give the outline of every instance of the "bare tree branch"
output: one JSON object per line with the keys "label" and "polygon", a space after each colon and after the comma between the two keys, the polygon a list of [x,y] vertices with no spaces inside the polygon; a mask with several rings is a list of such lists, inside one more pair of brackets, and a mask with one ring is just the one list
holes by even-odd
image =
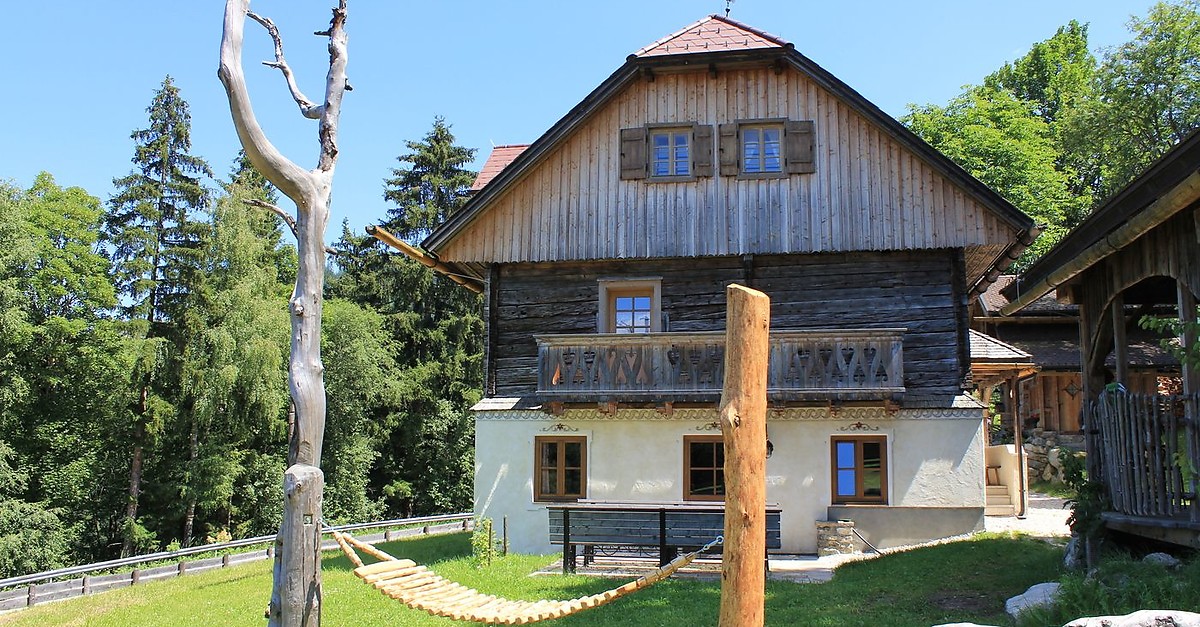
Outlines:
{"label": "bare tree branch", "polygon": [[345,28],[347,13],[347,0],[339,0],[339,6],[334,9],[329,31],[329,41],[330,67],[327,75],[325,104],[320,123],[319,135],[322,148],[317,170],[331,173],[336,163],[338,151],[337,144],[338,121],[342,99],[349,82],[346,75],[348,38]]}
{"label": "bare tree branch", "polygon": [[303,94],[297,84],[293,73],[284,56],[281,36],[278,29],[272,20],[252,12],[247,12],[247,16],[256,21],[266,29],[274,42],[275,62],[266,61],[262,64],[280,70],[285,78],[293,98],[296,102],[303,116],[310,119],[319,119],[323,113],[325,107],[315,104]]}
{"label": "bare tree branch", "polygon": [[[242,203],[252,206],[265,209],[278,216],[286,223],[294,237],[298,237],[296,220],[292,215],[277,206],[258,199],[244,199]],[[329,246],[325,246],[324,249],[327,254],[339,255],[343,252]]]}

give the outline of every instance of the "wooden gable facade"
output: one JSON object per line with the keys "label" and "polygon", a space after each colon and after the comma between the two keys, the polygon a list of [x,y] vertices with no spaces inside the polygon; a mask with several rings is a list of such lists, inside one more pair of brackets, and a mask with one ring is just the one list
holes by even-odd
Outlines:
{"label": "wooden gable facade", "polygon": [[[603,333],[603,282],[652,277],[658,287],[654,330],[676,335],[670,344],[639,348],[641,361],[675,372],[673,380],[630,384],[620,395],[609,389],[576,389],[562,400],[716,401],[711,360],[723,340],[678,334],[722,331],[724,285],[738,281],[772,295],[772,329],[877,330],[849,340],[833,332],[779,340],[782,354],[822,353],[823,363],[777,372],[775,401],[827,400],[830,387],[857,387],[846,379],[879,379],[869,390],[838,391],[838,399],[947,403],[969,383],[966,303],[971,290],[981,290],[1037,235],[1032,221],[834,77],[778,38],[715,15],[638,52],[556,125],[518,155],[422,245],[445,266],[486,286],[489,325],[487,395],[550,402],[548,378],[563,377],[564,368],[578,378],[645,378],[640,368],[579,373],[579,362],[563,363],[564,356],[612,347],[536,336]],[[649,169],[646,137],[658,128],[684,132],[690,151],[686,175],[655,177]],[[783,134],[778,174],[745,173],[739,131],[774,124]],[[856,353],[840,363],[829,354],[840,342]],[[669,358],[670,346],[684,351],[683,367]],[[704,36],[725,36],[718,46]]]}

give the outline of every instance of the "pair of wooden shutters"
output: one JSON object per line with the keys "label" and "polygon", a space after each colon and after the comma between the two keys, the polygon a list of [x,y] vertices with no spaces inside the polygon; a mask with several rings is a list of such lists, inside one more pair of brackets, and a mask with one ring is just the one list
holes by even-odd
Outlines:
{"label": "pair of wooden shutters", "polygon": [[[782,121],[784,133],[784,172],[788,174],[801,174],[814,172],[815,135],[813,122],[809,120],[799,121]],[[620,132],[620,179],[625,180],[637,180],[648,178],[651,127],[623,128]],[[756,123],[729,123],[719,125],[719,171],[721,176],[735,176],[741,173],[741,158],[740,127]],[[712,176],[714,167],[713,125],[693,125],[691,148],[693,157],[692,172],[694,176]],[[779,124],[773,121],[764,121],[765,124]]]}

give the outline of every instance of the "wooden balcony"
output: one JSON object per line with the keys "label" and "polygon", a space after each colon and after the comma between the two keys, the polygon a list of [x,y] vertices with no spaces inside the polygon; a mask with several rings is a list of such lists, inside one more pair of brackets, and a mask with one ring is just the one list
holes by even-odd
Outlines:
{"label": "wooden balcony", "polygon": [[[725,333],[720,331],[680,333],[538,335],[538,397],[544,402],[718,402],[723,383],[724,373]],[[768,397],[772,402],[819,401],[898,400],[904,393],[902,338],[905,329],[837,330],[772,331],[770,335],[770,359],[768,377]]]}

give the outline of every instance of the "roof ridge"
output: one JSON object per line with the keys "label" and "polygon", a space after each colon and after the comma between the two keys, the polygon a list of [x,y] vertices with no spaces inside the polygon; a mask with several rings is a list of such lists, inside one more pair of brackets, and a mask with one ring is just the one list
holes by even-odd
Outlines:
{"label": "roof ridge", "polygon": [[733,19],[714,14],[709,17],[720,20],[734,26],[758,35],[782,46],[786,46],[792,43],[781,37],[755,27]]}

